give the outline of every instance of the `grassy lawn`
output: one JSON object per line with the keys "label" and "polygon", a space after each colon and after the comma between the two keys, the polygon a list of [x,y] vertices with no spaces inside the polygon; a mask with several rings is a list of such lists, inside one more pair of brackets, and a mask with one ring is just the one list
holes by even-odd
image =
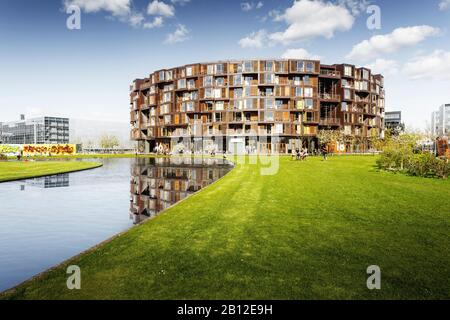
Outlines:
{"label": "grassy lawn", "polygon": [[[301,163],[282,157],[278,174],[270,176],[260,176],[260,165],[240,164],[226,177],[152,220],[107,243],[39,277],[0,297],[8,299],[394,299],[450,299],[450,181],[427,179],[376,172],[374,157],[352,157],[332,158],[326,163],[317,158]],[[66,287],[66,265],[80,265],[82,274],[82,290],[69,291]],[[382,290],[369,291],[366,286],[366,268],[371,265],[379,265],[382,273]]]}
{"label": "grassy lawn", "polygon": [[76,171],[88,169],[97,167],[101,165],[100,163],[89,162],[59,161],[28,161],[26,162],[0,162],[0,182],[16,180],[29,178],[56,174]]}

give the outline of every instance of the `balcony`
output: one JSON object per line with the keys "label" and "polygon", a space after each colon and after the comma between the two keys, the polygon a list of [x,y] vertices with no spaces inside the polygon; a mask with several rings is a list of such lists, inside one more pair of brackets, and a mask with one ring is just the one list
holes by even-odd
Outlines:
{"label": "balcony", "polygon": [[334,78],[336,79],[341,78],[341,75],[340,71],[335,70],[321,69],[320,72],[320,77],[330,78]]}
{"label": "balcony", "polygon": [[340,119],[336,118],[321,118],[319,123],[321,127],[322,126],[329,126],[331,127],[336,126],[340,126],[341,124],[341,123]]}
{"label": "balcony", "polygon": [[319,99],[325,101],[331,101],[340,102],[341,100],[341,96],[337,94],[331,93],[319,93]]}

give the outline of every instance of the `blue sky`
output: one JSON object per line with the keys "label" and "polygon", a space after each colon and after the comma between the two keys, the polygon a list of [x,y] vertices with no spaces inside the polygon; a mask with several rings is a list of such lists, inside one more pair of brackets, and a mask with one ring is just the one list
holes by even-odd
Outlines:
{"label": "blue sky", "polygon": [[[160,68],[221,59],[297,57],[320,57],[324,63],[346,62],[373,67],[377,71],[386,74],[387,109],[403,110],[406,123],[414,127],[424,127],[432,111],[442,104],[450,102],[450,41],[449,37],[450,15],[450,0],[374,0],[370,1],[350,0],[311,1],[273,0],[236,1],[206,0],[70,0],[64,1],[2,0],[0,6],[0,121],[17,119],[21,112],[29,116],[47,114],[83,118],[104,118],[117,121],[128,122],[129,113],[128,86],[134,78],[143,77]],[[81,30],[67,30],[65,5],[76,4],[81,8]],[[381,30],[368,30],[366,7],[377,4],[381,10]]]}

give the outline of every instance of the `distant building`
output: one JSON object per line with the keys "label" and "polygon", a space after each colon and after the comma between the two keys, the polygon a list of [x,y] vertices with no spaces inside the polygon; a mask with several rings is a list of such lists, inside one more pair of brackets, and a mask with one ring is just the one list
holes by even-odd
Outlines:
{"label": "distant building", "polygon": [[432,113],[431,124],[432,134],[435,136],[449,136],[450,134],[450,104],[445,104],[441,106],[440,106],[439,110]]}
{"label": "distant building", "polygon": [[0,143],[17,144],[65,144],[69,143],[69,118],[43,117],[35,118],[26,120],[22,114],[20,121],[0,123]]}
{"label": "distant building", "polygon": [[405,127],[402,121],[402,112],[400,111],[394,111],[390,112],[386,112],[385,115],[385,128],[388,129],[398,132],[400,132],[404,131]]}

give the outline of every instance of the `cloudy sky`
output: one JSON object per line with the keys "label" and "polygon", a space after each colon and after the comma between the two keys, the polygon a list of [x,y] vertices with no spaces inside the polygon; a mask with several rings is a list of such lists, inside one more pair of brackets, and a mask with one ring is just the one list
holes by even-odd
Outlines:
{"label": "cloudy sky", "polygon": [[[223,59],[268,58],[308,58],[321,59],[323,63],[337,63],[346,62],[370,67],[386,75],[387,109],[403,110],[406,123],[416,128],[424,126],[432,110],[445,103],[450,103],[450,0],[298,0],[263,0],[259,1],[205,0],[52,0],[45,1],[25,0],[1,0],[0,8],[0,121],[17,119],[22,112],[29,116],[45,114],[82,118],[102,118],[110,120],[128,122],[129,112],[128,88],[133,79],[146,76],[154,70],[191,63]],[[81,30],[67,29],[67,8],[77,5],[81,10]],[[374,12],[374,5],[380,8],[381,24],[379,29],[368,28],[367,20],[374,21],[368,11]]]}

